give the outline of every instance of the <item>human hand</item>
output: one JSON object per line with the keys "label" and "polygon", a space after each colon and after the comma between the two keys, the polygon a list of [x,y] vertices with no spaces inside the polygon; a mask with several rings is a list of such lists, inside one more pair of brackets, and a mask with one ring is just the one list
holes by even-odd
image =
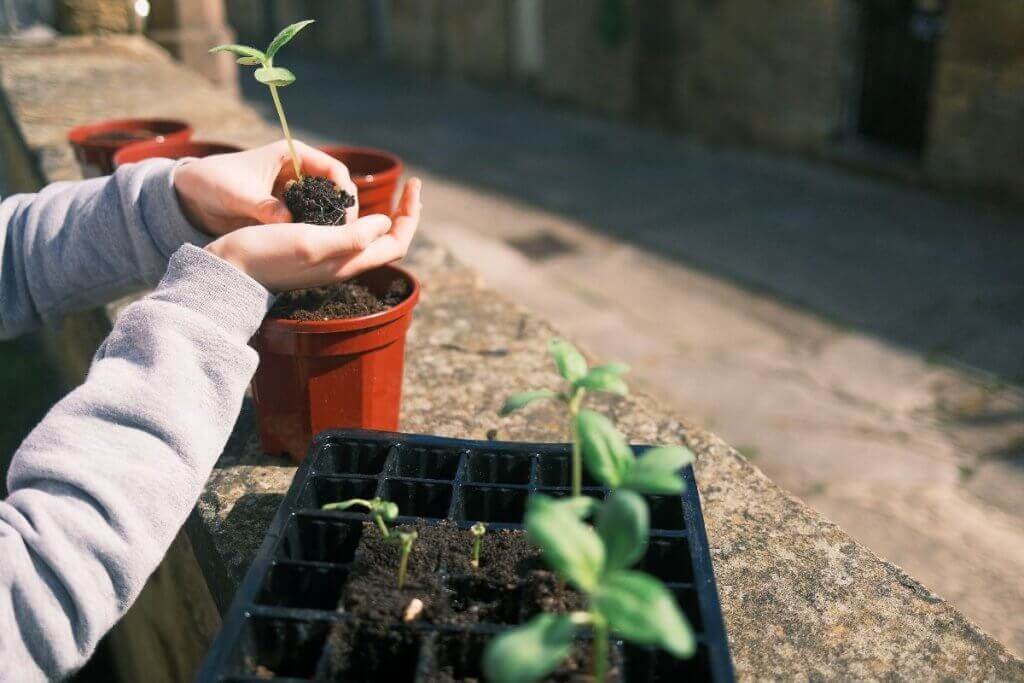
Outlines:
{"label": "human hand", "polygon": [[[286,142],[282,140],[259,148],[236,153],[216,155],[190,161],[176,168],[173,180],[183,212],[196,227],[215,236],[258,223],[287,223],[293,218],[281,198],[287,182],[296,178]],[[345,165],[327,154],[297,140],[293,142],[304,173],[328,178],[339,187],[357,198],[357,203],[347,210],[346,223],[354,221],[358,215],[357,190]]]}
{"label": "human hand", "polygon": [[367,215],[345,226],[318,226],[303,224],[285,224],[250,226],[228,233],[206,246],[208,251],[228,262],[274,292],[318,286],[350,279],[370,269],[401,259],[406,253],[418,226],[421,208],[420,197],[421,181],[413,177],[406,184],[393,220],[382,214]]}

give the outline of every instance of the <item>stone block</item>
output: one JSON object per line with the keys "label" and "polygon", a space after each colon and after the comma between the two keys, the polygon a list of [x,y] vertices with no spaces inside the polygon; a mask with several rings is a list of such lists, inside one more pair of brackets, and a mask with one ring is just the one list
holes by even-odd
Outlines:
{"label": "stone block", "polygon": [[58,27],[62,33],[75,35],[81,34],[131,33],[136,30],[137,25],[132,0],[58,0],[55,7]]}
{"label": "stone block", "polygon": [[445,70],[451,74],[489,81],[507,80],[511,75],[511,63],[510,42],[512,0],[444,0],[442,5],[441,26]]}

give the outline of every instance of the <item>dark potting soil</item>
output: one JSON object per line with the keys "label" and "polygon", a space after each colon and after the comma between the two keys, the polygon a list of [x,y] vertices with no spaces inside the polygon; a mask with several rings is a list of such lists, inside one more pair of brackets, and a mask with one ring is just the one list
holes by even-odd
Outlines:
{"label": "dark potting soil", "polygon": [[357,317],[382,312],[400,303],[410,295],[410,285],[405,279],[396,279],[391,282],[387,291],[379,297],[357,279],[323,287],[295,290],[281,293],[270,312],[271,317],[291,320],[310,321],[322,321]]}
{"label": "dark potting soil", "polygon": [[335,226],[344,224],[347,209],[355,205],[355,197],[337,186],[328,178],[316,176],[306,176],[300,180],[291,183],[285,188],[284,201],[291,213],[295,222],[327,226]]}
{"label": "dark potting soil", "polygon": [[117,130],[97,133],[87,137],[87,142],[94,143],[118,143],[123,142],[147,140],[159,137],[159,133],[146,129],[136,129],[132,130]]}
{"label": "dark potting soil", "polygon": [[[487,639],[479,634],[440,632],[430,636],[408,627],[402,618],[412,600],[419,599],[424,605],[415,622],[438,624],[462,624],[485,623],[512,625],[522,623],[541,611],[560,612],[585,608],[582,595],[558,582],[554,575],[545,569],[539,551],[529,543],[522,531],[492,530],[483,538],[479,569],[470,566],[471,533],[446,522],[432,526],[421,522],[401,530],[416,529],[419,536],[409,559],[405,588],[397,590],[398,544],[384,539],[375,526],[366,523],[339,604],[339,610],[353,615],[353,620],[333,626],[320,664],[321,674],[331,680],[358,681],[411,680],[421,653],[429,651],[432,681],[481,681],[480,660]],[[575,653],[549,681],[583,681],[578,672],[590,670],[586,651]],[[430,637],[429,648],[422,647],[422,639]]]}

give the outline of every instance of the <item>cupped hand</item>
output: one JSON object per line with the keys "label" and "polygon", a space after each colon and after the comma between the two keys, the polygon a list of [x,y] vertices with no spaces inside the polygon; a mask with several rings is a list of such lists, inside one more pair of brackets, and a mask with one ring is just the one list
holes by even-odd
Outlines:
{"label": "cupped hand", "polygon": [[400,259],[405,256],[418,226],[421,208],[420,197],[421,181],[413,177],[406,184],[393,220],[382,214],[367,215],[345,226],[318,226],[303,224],[283,224],[250,226],[229,233],[208,244],[206,249],[247,274],[273,292],[319,286],[350,279],[368,270]]}
{"label": "cupped hand", "polygon": [[[186,162],[175,170],[173,181],[184,213],[197,228],[215,236],[258,223],[287,223],[293,219],[282,199],[285,184],[296,177],[286,141],[282,140],[256,149],[236,153],[216,155]],[[357,197],[357,191],[344,164],[331,156],[299,141],[293,141],[304,174],[327,177],[342,189]],[[358,215],[358,203],[347,210],[346,223],[354,221]]]}

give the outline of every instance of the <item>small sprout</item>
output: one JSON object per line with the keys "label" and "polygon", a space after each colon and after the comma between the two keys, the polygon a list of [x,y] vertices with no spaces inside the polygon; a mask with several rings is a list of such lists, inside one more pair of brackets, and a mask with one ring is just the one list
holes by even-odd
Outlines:
{"label": "small sprout", "polygon": [[372,499],[352,499],[323,505],[321,509],[326,511],[335,510],[344,510],[356,506],[366,508],[369,514],[381,531],[383,537],[388,538],[390,534],[387,523],[392,522],[399,516],[399,509],[396,503],[376,497]]}
{"label": "small sprout", "polygon": [[278,51],[289,42],[303,29],[315,21],[305,20],[287,26],[273,39],[265,52],[249,46],[234,44],[219,45],[211,49],[210,52],[228,52],[235,55],[239,64],[247,66],[257,66],[254,75],[255,79],[269,88],[291,156],[297,181],[302,179],[301,164],[295,150],[292,138],[277,89],[292,84],[295,80],[294,74],[287,69],[274,66],[273,60]]}
{"label": "small sprout", "polygon": [[409,556],[413,548],[414,543],[419,534],[415,531],[403,532],[405,531],[396,531],[395,536],[400,546],[400,550],[401,554],[400,558],[398,576],[398,589],[403,589],[405,582]]}
{"label": "small sprout", "polygon": [[576,510],[543,495],[531,497],[525,521],[528,535],[540,548],[545,559],[558,576],[581,591],[587,599],[588,611],[557,615],[542,614],[492,640],[484,652],[483,665],[486,679],[498,683],[528,683],[544,678],[568,656],[577,628],[589,625],[593,638],[592,680],[603,683],[608,674],[608,655],[611,634],[638,645],[659,647],[676,657],[687,658],[694,654],[695,644],[693,632],[669,590],[652,575],[629,569],[644,556],[649,536],[649,513],[646,503],[637,493],[625,489],[616,491],[598,511],[594,528],[582,522]]}
{"label": "small sprout", "polygon": [[487,528],[484,523],[478,521],[471,526],[470,531],[474,537],[470,564],[475,569],[479,568],[482,539],[486,532]]}

